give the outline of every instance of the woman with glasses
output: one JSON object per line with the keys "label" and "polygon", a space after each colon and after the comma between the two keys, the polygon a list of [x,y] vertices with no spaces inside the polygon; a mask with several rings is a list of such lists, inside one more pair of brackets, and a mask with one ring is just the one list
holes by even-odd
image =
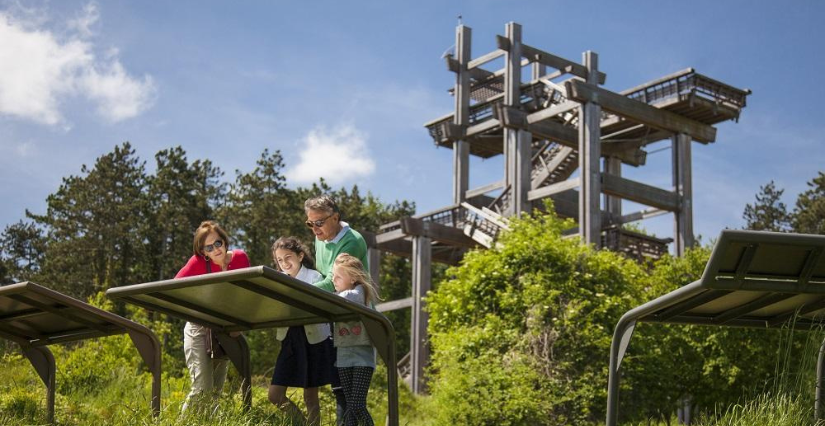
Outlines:
{"label": "woman with glasses", "polygon": [[[333,293],[335,292],[332,270],[335,260],[339,254],[346,253],[359,259],[364,267],[366,272],[369,273],[367,254],[367,245],[361,234],[351,228],[348,223],[341,220],[341,214],[335,201],[329,195],[321,195],[308,199],[305,203],[305,212],[307,216],[306,226],[310,228],[315,236],[315,250],[316,270],[323,276],[322,280],[312,283],[317,287]],[[338,379],[337,375],[333,375],[332,390],[336,397],[337,405],[336,409],[337,419],[337,424],[341,424],[346,408],[345,398]]]}
{"label": "woman with glasses", "polygon": [[[184,412],[191,404],[193,399],[207,398],[211,401],[219,395],[227,374],[228,359],[213,359],[211,354],[206,350],[211,346],[208,327],[187,322],[184,329],[184,345],[185,357],[192,383],[191,389],[182,408]],[[249,267],[250,263],[246,253],[239,249],[229,250],[230,239],[225,231],[215,221],[203,221],[194,233],[193,255],[175,277],[180,278]]]}

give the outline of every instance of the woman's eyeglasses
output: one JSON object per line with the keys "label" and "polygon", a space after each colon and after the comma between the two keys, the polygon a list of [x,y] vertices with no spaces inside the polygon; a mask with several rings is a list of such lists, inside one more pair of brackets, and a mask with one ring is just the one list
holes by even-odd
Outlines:
{"label": "woman's eyeglasses", "polygon": [[222,240],[216,240],[213,244],[205,245],[204,247],[204,251],[208,253],[213,251],[216,248],[220,248],[224,245]]}
{"label": "woman's eyeglasses", "polygon": [[314,227],[319,228],[323,225],[325,221],[331,217],[334,213],[323,219],[312,221],[306,221],[305,223],[308,228],[312,228]]}

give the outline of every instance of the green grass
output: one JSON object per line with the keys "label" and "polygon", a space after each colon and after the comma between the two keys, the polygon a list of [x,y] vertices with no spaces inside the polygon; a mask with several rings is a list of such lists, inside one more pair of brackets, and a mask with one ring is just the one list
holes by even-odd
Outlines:
{"label": "green grass", "polygon": [[[185,425],[234,426],[288,426],[293,424],[267,400],[268,377],[260,376],[253,378],[253,401],[251,410],[245,413],[242,408],[239,381],[232,368],[218,408],[214,413],[197,414],[193,411],[181,414],[180,409],[189,388],[189,379],[183,375],[179,377],[164,375],[162,382],[162,411],[157,419],[153,418],[150,411],[151,379],[149,373],[142,373],[130,367],[125,366],[112,369],[99,388],[73,389],[69,393],[56,395],[55,418],[58,425],[108,425],[115,426],[138,425],[181,426]],[[45,406],[45,387],[26,359],[17,354],[5,354],[0,361],[0,425],[16,426],[47,424]],[[386,370],[380,365],[373,380],[368,402],[371,413],[377,424],[383,424],[386,416]],[[425,426],[420,413],[420,401],[401,384],[401,425]],[[334,398],[327,386],[321,390],[322,414],[322,425],[334,425],[335,415]],[[302,390],[290,391],[290,398],[303,409]],[[59,383],[66,374],[61,374],[61,359],[57,359],[57,389],[61,388]]]}

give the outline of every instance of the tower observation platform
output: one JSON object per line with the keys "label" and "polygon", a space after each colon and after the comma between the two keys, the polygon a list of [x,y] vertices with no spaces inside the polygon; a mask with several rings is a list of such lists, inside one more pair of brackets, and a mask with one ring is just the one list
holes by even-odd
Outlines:
{"label": "tower observation platform", "polygon": [[[608,76],[600,69],[596,52],[584,52],[580,64],[524,43],[520,24],[507,23],[504,35],[496,35],[496,49],[473,59],[471,52],[471,28],[460,24],[456,29],[455,53],[445,56],[446,68],[455,75],[453,112],[424,124],[435,145],[453,150],[452,204],[435,211],[384,224],[375,235],[367,236],[372,249],[410,257],[413,265],[412,297],[379,305],[379,309],[388,310],[412,307],[412,315],[410,364],[401,369],[411,374],[406,380],[416,392],[425,392],[423,369],[428,358],[426,332],[427,319],[421,300],[430,288],[430,262],[457,263],[469,247],[491,247],[500,232],[508,227],[508,218],[543,206],[542,199],[551,198],[557,215],[576,220],[578,227],[569,231],[587,243],[617,251],[637,260],[653,260],[668,252],[670,242],[677,257],[694,244],[691,163],[692,142],[707,144],[717,141],[716,123],[738,120],[750,93],[688,68],[617,93],[603,87]],[[622,177],[622,167],[644,167],[650,143],[671,142],[673,187],[662,188]],[[504,166],[501,180],[469,189],[469,155],[486,159],[502,155]],[[674,238],[659,238],[623,229],[622,225],[667,213],[674,216]],[[643,210],[628,213],[621,211],[623,199],[645,206]],[[500,63],[504,60],[504,68],[490,71],[484,67]],[[522,82],[522,76],[530,74],[530,81]]]}

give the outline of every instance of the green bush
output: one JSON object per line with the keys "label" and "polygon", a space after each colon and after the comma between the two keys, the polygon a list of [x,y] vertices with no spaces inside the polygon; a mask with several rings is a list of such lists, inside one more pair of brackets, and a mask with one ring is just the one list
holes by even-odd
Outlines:
{"label": "green bush", "polygon": [[461,265],[448,271],[452,278],[445,281],[427,299],[431,317],[430,328],[433,356],[430,370],[433,384],[433,402],[439,413],[439,424],[583,424],[603,419],[607,372],[607,359],[613,326],[618,318],[640,300],[643,271],[639,266],[612,252],[594,250],[573,239],[562,239],[562,231],[573,225],[548,214],[511,221],[512,230],[502,236],[500,245],[493,249],[469,253]]}
{"label": "green bush", "polygon": [[[609,349],[615,324],[626,311],[700,278],[710,253],[710,248],[696,248],[680,258],[666,256],[647,270],[609,251],[596,251],[560,234],[572,225],[546,213],[511,221],[511,229],[494,249],[468,253],[461,265],[447,271],[449,277],[428,296],[432,353],[430,373],[434,418],[439,425],[457,424],[566,425],[601,423],[605,417]],[[629,422],[671,419],[680,400],[687,397],[703,412],[716,412],[769,391],[808,392],[821,332],[811,337],[790,325],[781,331],[642,323],[638,326],[622,365],[620,421]],[[790,386],[804,382],[805,387]]]}

